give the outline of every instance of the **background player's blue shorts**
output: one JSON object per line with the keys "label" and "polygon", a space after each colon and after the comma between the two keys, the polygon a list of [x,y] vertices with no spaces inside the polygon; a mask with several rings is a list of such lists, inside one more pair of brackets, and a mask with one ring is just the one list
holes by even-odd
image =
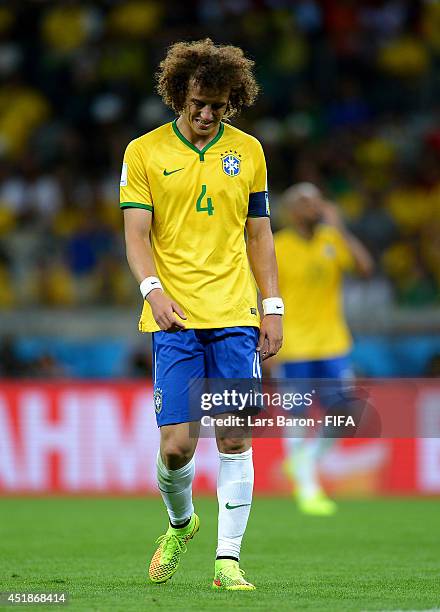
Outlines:
{"label": "background player's blue shorts", "polygon": [[327,408],[343,400],[350,392],[351,386],[354,376],[349,355],[344,355],[333,358],[318,360],[285,362],[280,365],[279,375],[284,379],[298,379],[296,390],[303,393],[310,391],[309,379],[316,380],[312,386],[317,390],[322,407]]}
{"label": "background player's blue shorts", "polygon": [[306,379],[310,378],[327,379],[350,380],[353,378],[353,373],[350,359],[348,355],[344,355],[335,358],[309,361],[301,361],[285,362],[281,364],[281,376],[285,378],[291,378]]}
{"label": "background player's blue shorts", "polygon": [[172,333],[161,331],[153,332],[153,354],[154,404],[158,426],[188,422],[195,419],[190,418],[189,401],[189,388],[191,379],[205,378],[246,379],[261,379],[260,354],[256,351],[259,335],[259,328],[246,326],[212,329],[190,329]]}

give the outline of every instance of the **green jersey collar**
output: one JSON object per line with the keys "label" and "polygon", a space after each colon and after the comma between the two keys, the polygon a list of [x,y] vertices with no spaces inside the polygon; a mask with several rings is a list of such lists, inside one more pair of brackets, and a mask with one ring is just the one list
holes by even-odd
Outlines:
{"label": "green jersey collar", "polygon": [[172,123],[172,127],[175,134],[183,143],[199,155],[200,161],[204,161],[204,156],[208,149],[218,142],[218,140],[222,137],[224,130],[224,125],[221,121],[217,135],[201,150],[196,147],[188,140],[182,134],[177,126],[177,118]]}

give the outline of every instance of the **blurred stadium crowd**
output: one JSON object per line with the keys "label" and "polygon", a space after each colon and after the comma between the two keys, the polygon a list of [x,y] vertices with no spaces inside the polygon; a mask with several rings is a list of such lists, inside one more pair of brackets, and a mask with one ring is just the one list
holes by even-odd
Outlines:
{"label": "blurred stadium crowd", "polygon": [[390,286],[396,303],[413,307],[438,303],[440,296],[440,31],[440,2],[380,1],[282,0],[118,1],[94,2],[63,0],[56,2],[10,2],[0,6],[0,309],[32,304],[50,306],[138,304],[138,292],[125,262],[118,197],[119,174],[124,147],[133,138],[173,118],[154,92],[154,72],[169,43],[209,36],[217,42],[241,45],[254,60],[262,92],[257,105],[234,123],[262,140],[268,162],[274,230],[282,226],[282,212],[277,205],[280,193],[293,182],[307,180],[320,185],[328,197],[339,204],[349,225],[371,250],[377,263],[376,274]]}

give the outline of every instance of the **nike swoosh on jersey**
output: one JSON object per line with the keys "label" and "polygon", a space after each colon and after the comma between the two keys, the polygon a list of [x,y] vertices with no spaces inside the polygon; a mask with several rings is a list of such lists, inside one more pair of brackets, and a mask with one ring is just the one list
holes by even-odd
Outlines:
{"label": "nike swoosh on jersey", "polygon": [[168,170],[164,169],[163,174],[164,176],[168,176],[176,172],[183,170],[185,168],[181,168],[171,171],[166,171]]}
{"label": "nike swoosh on jersey", "polygon": [[230,505],[228,501],[225,505],[226,509],[230,510],[233,509],[239,508],[240,507],[249,506],[252,504],[246,504]]}

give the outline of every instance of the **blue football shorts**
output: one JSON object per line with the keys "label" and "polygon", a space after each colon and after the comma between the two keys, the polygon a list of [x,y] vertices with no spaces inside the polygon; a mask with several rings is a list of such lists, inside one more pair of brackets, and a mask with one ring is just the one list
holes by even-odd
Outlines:
{"label": "blue football shorts", "polygon": [[[351,397],[351,391],[354,375],[349,355],[343,355],[333,358],[318,360],[282,362],[279,367],[279,377],[287,381],[284,390],[293,389],[302,393],[309,392],[312,388],[316,391],[322,408],[330,408],[339,403],[345,401],[345,397]],[[297,413],[302,411],[296,409]]]}
{"label": "blue football shorts", "polygon": [[[161,331],[153,332],[153,358],[154,406],[158,426],[190,422],[198,419],[194,417],[194,409],[190,410],[189,393],[191,382],[195,379],[254,379],[261,380],[261,369],[260,354],[256,351],[259,335],[259,328],[243,326],[211,329],[188,329],[173,333]],[[204,414],[200,412],[199,418]]]}

